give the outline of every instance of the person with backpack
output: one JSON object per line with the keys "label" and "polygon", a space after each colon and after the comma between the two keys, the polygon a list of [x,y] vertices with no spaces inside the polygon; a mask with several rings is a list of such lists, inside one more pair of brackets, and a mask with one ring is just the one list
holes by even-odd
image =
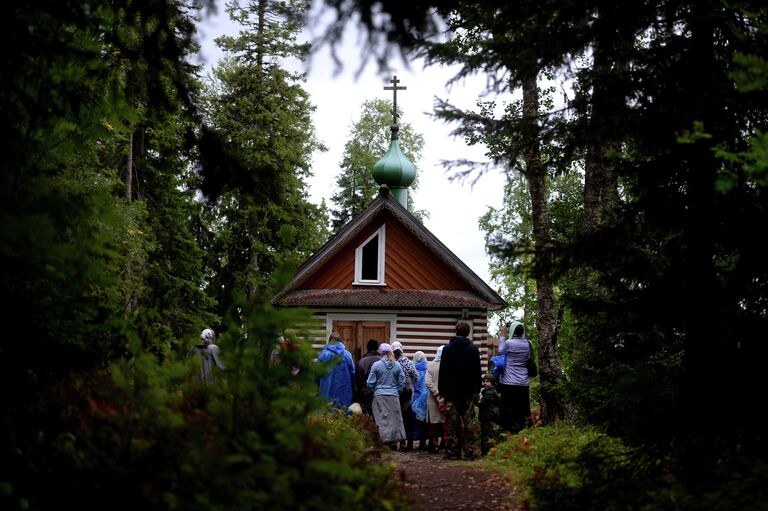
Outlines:
{"label": "person with backpack", "polygon": [[427,446],[427,402],[429,391],[426,386],[426,376],[428,363],[425,354],[421,351],[414,352],[414,366],[418,373],[419,377],[415,385],[411,404],[411,408],[414,418],[414,433],[413,440],[419,440],[419,450],[426,450]]}
{"label": "person with backpack", "polygon": [[[524,325],[518,321],[514,321],[502,326],[499,337],[499,355],[505,356],[504,370],[500,380],[501,408],[501,425],[504,430],[515,434],[528,425],[532,425],[529,388],[530,388],[530,375],[527,367],[529,358],[533,357],[532,344],[524,336]],[[506,338],[511,329],[512,338]]]}
{"label": "person with backpack", "polygon": [[400,394],[401,412],[406,433],[407,439],[400,446],[401,450],[409,451],[413,449],[414,429],[415,425],[414,416],[411,405],[414,392],[414,387],[418,380],[419,376],[417,371],[414,365],[403,352],[403,347],[400,342],[396,341],[391,344],[395,359],[401,366],[404,372],[406,385],[404,390]]}

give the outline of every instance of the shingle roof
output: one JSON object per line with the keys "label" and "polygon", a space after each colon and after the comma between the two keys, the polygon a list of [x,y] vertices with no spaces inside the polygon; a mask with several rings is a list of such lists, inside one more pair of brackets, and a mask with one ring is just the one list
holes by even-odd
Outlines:
{"label": "shingle roof", "polygon": [[384,288],[366,289],[310,289],[290,291],[279,297],[274,303],[283,306],[348,306],[371,307],[437,307],[460,308],[495,308],[494,304],[482,299],[475,293],[468,291],[442,290],[395,290]]}

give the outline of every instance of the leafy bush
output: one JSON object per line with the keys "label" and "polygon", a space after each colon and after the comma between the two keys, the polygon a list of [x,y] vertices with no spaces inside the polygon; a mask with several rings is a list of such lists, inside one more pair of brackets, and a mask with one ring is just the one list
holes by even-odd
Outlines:
{"label": "leafy bush", "polygon": [[140,352],[135,340],[132,355],[113,364],[108,369],[75,374],[45,389],[20,423],[11,428],[15,452],[0,475],[0,506],[4,509],[48,509],[66,507],[82,509],[177,509],[268,510],[393,509],[397,495],[387,483],[392,466],[371,462],[370,434],[355,418],[328,412],[314,385],[313,352],[310,345],[289,333],[292,348],[272,356],[277,333],[305,318],[294,312],[276,311],[265,305],[251,308],[245,328],[230,320],[229,330],[219,341],[226,368],[213,386],[200,384],[197,360],[158,360],[152,355]]}
{"label": "leafy bush", "polygon": [[[520,483],[516,485],[521,488],[521,499],[529,503],[533,509],[548,509],[550,500],[554,504],[569,509],[567,502],[574,503],[575,494],[589,482],[591,475],[583,472],[584,464],[587,460],[583,453],[590,449],[594,450],[594,456],[607,460],[612,459],[612,466],[620,465],[625,458],[625,450],[620,443],[593,430],[584,429],[563,425],[526,429],[516,435],[510,436],[489,453],[488,466],[503,473],[511,479]],[[565,494],[570,494],[568,498],[564,500]]]}
{"label": "leafy bush", "polygon": [[485,466],[505,475],[519,491],[519,503],[535,511],[564,510],[615,510],[668,511],[695,510],[717,511],[736,510],[768,510],[764,481],[768,478],[768,464],[754,457],[744,456],[721,460],[716,470],[702,473],[699,485],[693,488],[682,483],[688,477],[681,477],[679,464],[670,456],[649,457],[646,450],[629,448],[619,440],[593,430],[560,424],[553,426],[523,430],[520,434],[510,436],[489,453]]}

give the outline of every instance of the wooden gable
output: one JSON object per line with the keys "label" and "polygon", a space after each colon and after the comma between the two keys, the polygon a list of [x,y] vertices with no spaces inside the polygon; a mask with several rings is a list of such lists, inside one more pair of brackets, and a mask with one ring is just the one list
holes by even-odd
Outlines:
{"label": "wooden gable", "polygon": [[457,274],[443,262],[426,246],[419,239],[415,238],[400,224],[396,222],[387,223],[386,279],[388,287],[394,289],[430,289],[461,290],[467,288],[467,284],[461,280]]}
{"label": "wooden gable", "polygon": [[[507,306],[506,302],[389,194],[389,190],[383,186],[378,197],[362,212],[348,223],[298,269],[297,274],[290,284],[271,299],[273,303],[280,306],[401,308],[405,307],[498,310]],[[378,245],[378,258],[370,259],[370,248],[377,232],[383,233],[384,246]],[[356,269],[356,252],[358,248],[369,255]]]}
{"label": "wooden gable", "polygon": [[386,210],[382,210],[380,214],[370,222],[368,226],[353,237],[336,253],[334,257],[318,268],[313,273],[299,288],[306,289],[353,289],[367,286],[354,283],[355,250],[383,225],[386,225],[385,248],[385,286],[390,289],[421,289],[462,290],[467,288],[467,284],[427,246],[420,240],[413,237],[400,221]]}

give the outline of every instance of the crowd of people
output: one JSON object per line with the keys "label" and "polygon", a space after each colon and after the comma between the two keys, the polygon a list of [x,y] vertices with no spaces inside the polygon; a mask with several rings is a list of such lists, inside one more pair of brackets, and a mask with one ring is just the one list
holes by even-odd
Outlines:
{"label": "crowd of people", "polygon": [[[443,452],[445,458],[471,460],[488,453],[504,432],[516,433],[531,423],[529,358],[533,357],[531,343],[525,338],[523,324],[512,321],[502,328],[499,336],[498,379],[491,373],[483,375],[479,349],[469,338],[470,328],[466,322],[457,322],[454,335],[446,345],[439,347],[433,360],[429,362],[422,351],[415,351],[412,360],[406,355],[401,342],[381,343],[374,339],[368,341],[365,353],[356,364],[338,332],[333,332],[315,360],[329,368],[317,381],[319,392],[335,409],[367,415],[373,418],[382,442],[394,450],[412,451],[418,441],[418,448],[433,453]],[[189,354],[201,357],[201,380],[207,383],[214,382],[213,368],[224,369],[212,330],[206,328],[201,335],[201,343]],[[506,338],[511,329],[512,337]]]}
{"label": "crowd of people", "polygon": [[[368,341],[365,353],[355,366],[340,337],[334,332],[316,360],[327,362],[335,358],[337,362],[319,382],[320,393],[337,408],[373,417],[381,441],[393,450],[409,451],[415,448],[433,453],[443,452],[445,458],[471,460],[487,453],[505,432],[516,433],[532,422],[529,395],[530,378],[525,367],[531,344],[524,338],[524,328],[518,322],[502,328],[499,338],[499,354],[505,356],[500,381],[490,373],[483,376],[479,349],[469,338],[470,326],[464,322],[457,322],[455,335],[446,345],[439,347],[433,361],[428,361],[422,351],[413,352],[412,360],[406,355],[401,342],[381,343],[374,339]],[[514,335],[507,340],[509,326]]]}

